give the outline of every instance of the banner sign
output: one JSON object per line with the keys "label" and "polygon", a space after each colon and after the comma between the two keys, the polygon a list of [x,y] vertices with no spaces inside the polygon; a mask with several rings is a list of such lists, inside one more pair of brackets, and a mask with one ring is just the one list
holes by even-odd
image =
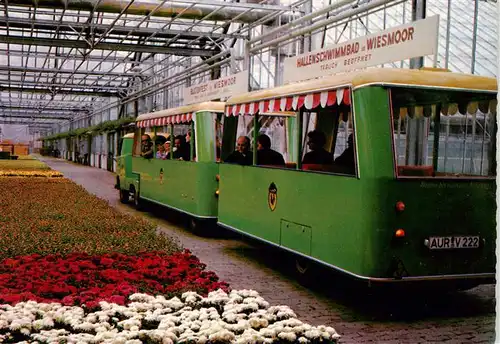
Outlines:
{"label": "banner sign", "polygon": [[284,83],[300,81],[351,70],[422,56],[436,54],[437,50],[439,23],[439,15],[412,22],[359,38],[315,51],[288,58],[284,62]]}
{"label": "banner sign", "polygon": [[186,105],[228,97],[238,94],[244,93],[248,91],[248,71],[245,71],[224,77],[193,86],[184,88],[183,93],[184,105]]}

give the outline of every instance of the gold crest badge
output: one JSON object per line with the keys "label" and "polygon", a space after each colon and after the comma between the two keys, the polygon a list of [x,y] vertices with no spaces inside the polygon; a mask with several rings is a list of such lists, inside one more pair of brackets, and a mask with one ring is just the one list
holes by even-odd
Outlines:
{"label": "gold crest badge", "polygon": [[273,183],[271,183],[268,190],[268,205],[271,211],[273,211],[276,209],[277,203],[277,188],[275,184]]}

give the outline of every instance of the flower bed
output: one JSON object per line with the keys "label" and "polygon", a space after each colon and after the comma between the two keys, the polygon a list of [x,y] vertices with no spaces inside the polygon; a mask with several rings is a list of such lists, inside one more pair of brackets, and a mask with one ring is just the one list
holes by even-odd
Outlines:
{"label": "flower bed", "polygon": [[30,155],[19,155],[18,158],[18,160],[36,160],[36,158],[34,156]]}
{"label": "flower bed", "polygon": [[64,177],[62,176],[64,175],[57,171],[49,170],[30,171],[22,170],[0,170],[0,177],[46,177],[53,178]]}
{"label": "flower bed", "polygon": [[26,159],[19,160],[0,160],[0,170],[6,171],[17,170],[31,171],[40,170],[50,170],[50,167],[44,163],[38,160]]}
{"label": "flower bed", "polygon": [[[339,337],[333,328],[321,326],[316,328],[300,322],[291,309],[285,306],[271,306],[254,291],[230,291],[227,283],[219,281],[215,273],[205,270],[205,265],[170,238],[156,233],[155,226],[147,220],[120,212],[74,183],[64,178],[36,178],[0,177],[0,189],[9,191],[0,193],[0,341],[6,343],[204,343],[334,343]],[[51,170],[35,170],[31,173],[56,172]],[[24,170],[16,170],[20,173],[29,173]]]}
{"label": "flower bed", "polygon": [[16,304],[18,302],[31,300],[41,302],[61,302],[64,306],[82,305],[91,310],[101,301],[108,301],[123,305],[130,294],[140,292],[164,295],[168,297],[178,296],[185,291],[195,291],[205,295],[209,292],[221,288],[227,290],[228,286],[225,282],[218,282],[218,278],[213,272],[204,271],[205,266],[187,250],[172,255],[161,252],[146,252],[132,256],[120,254],[108,254],[101,256],[92,256],[84,254],[71,254],[67,256],[55,255],[42,256],[32,255],[5,259],[0,262],[0,303]]}
{"label": "flower bed", "polygon": [[51,168],[44,163],[29,156],[20,156],[20,160],[0,160],[0,177],[44,177],[55,178],[64,176],[60,172],[52,170]]}
{"label": "flower bed", "polygon": [[144,219],[123,213],[109,206],[107,202],[88,193],[80,186],[64,178],[32,178],[0,177],[0,190],[8,190],[8,192],[0,192],[0,259],[31,254],[67,254],[75,252],[91,254],[103,254],[111,252],[133,254],[143,251],[161,251],[171,253],[181,250],[180,246],[169,237],[157,235],[154,225]]}
{"label": "flower bed", "polygon": [[340,337],[333,328],[324,326],[314,327],[299,321],[293,311],[285,306],[271,306],[257,292],[250,290],[232,291],[228,294],[221,289],[211,293],[205,298],[193,292],[183,293],[180,298],[167,299],[162,295],[132,294],[128,306],[123,306],[113,303],[101,302],[98,310],[88,312],[85,308],[65,306],[57,303],[45,304],[32,301],[19,303],[15,306],[6,305],[0,306],[0,336],[4,343],[35,340],[40,343],[152,343],[316,343],[334,343]]}

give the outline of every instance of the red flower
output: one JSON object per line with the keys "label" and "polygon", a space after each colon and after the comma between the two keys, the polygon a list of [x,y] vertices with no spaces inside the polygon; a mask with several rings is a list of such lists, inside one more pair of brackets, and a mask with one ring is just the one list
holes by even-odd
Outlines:
{"label": "red flower", "polygon": [[66,256],[55,255],[45,256],[33,255],[7,259],[0,263],[0,302],[13,304],[25,300],[34,300],[42,302],[60,302],[66,305],[84,305],[92,309],[98,307],[98,302],[102,300],[123,304],[128,303],[128,296],[137,292],[156,294],[166,293],[170,297],[191,289],[203,295],[219,288],[228,291],[230,287],[224,282],[219,282],[215,273],[203,270],[207,267],[187,250],[169,256],[160,252],[144,252],[137,256],[129,256],[117,253],[100,256],[73,253]]}

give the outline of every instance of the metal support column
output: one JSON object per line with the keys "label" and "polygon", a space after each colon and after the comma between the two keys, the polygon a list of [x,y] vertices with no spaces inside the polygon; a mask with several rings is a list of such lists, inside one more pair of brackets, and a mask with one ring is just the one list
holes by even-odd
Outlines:
{"label": "metal support column", "polygon": [[[423,19],[426,17],[426,0],[412,0],[412,21]],[[414,69],[418,69],[424,66],[424,57],[422,56],[420,57],[412,58],[410,61],[410,68]]]}
{"label": "metal support column", "polygon": [[[427,148],[426,128],[428,124],[428,118],[424,117],[425,116],[420,117],[415,114],[415,108],[410,111],[414,112],[413,118],[408,118],[407,144],[411,148],[407,151],[410,153],[409,160],[409,164],[420,165],[425,165],[428,163],[424,159]],[[426,17],[426,0],[412,0],[412,21],[423,19]],[[424,56],[413,58],[410,61],[410,69],[418,69],[424,66]]]}

